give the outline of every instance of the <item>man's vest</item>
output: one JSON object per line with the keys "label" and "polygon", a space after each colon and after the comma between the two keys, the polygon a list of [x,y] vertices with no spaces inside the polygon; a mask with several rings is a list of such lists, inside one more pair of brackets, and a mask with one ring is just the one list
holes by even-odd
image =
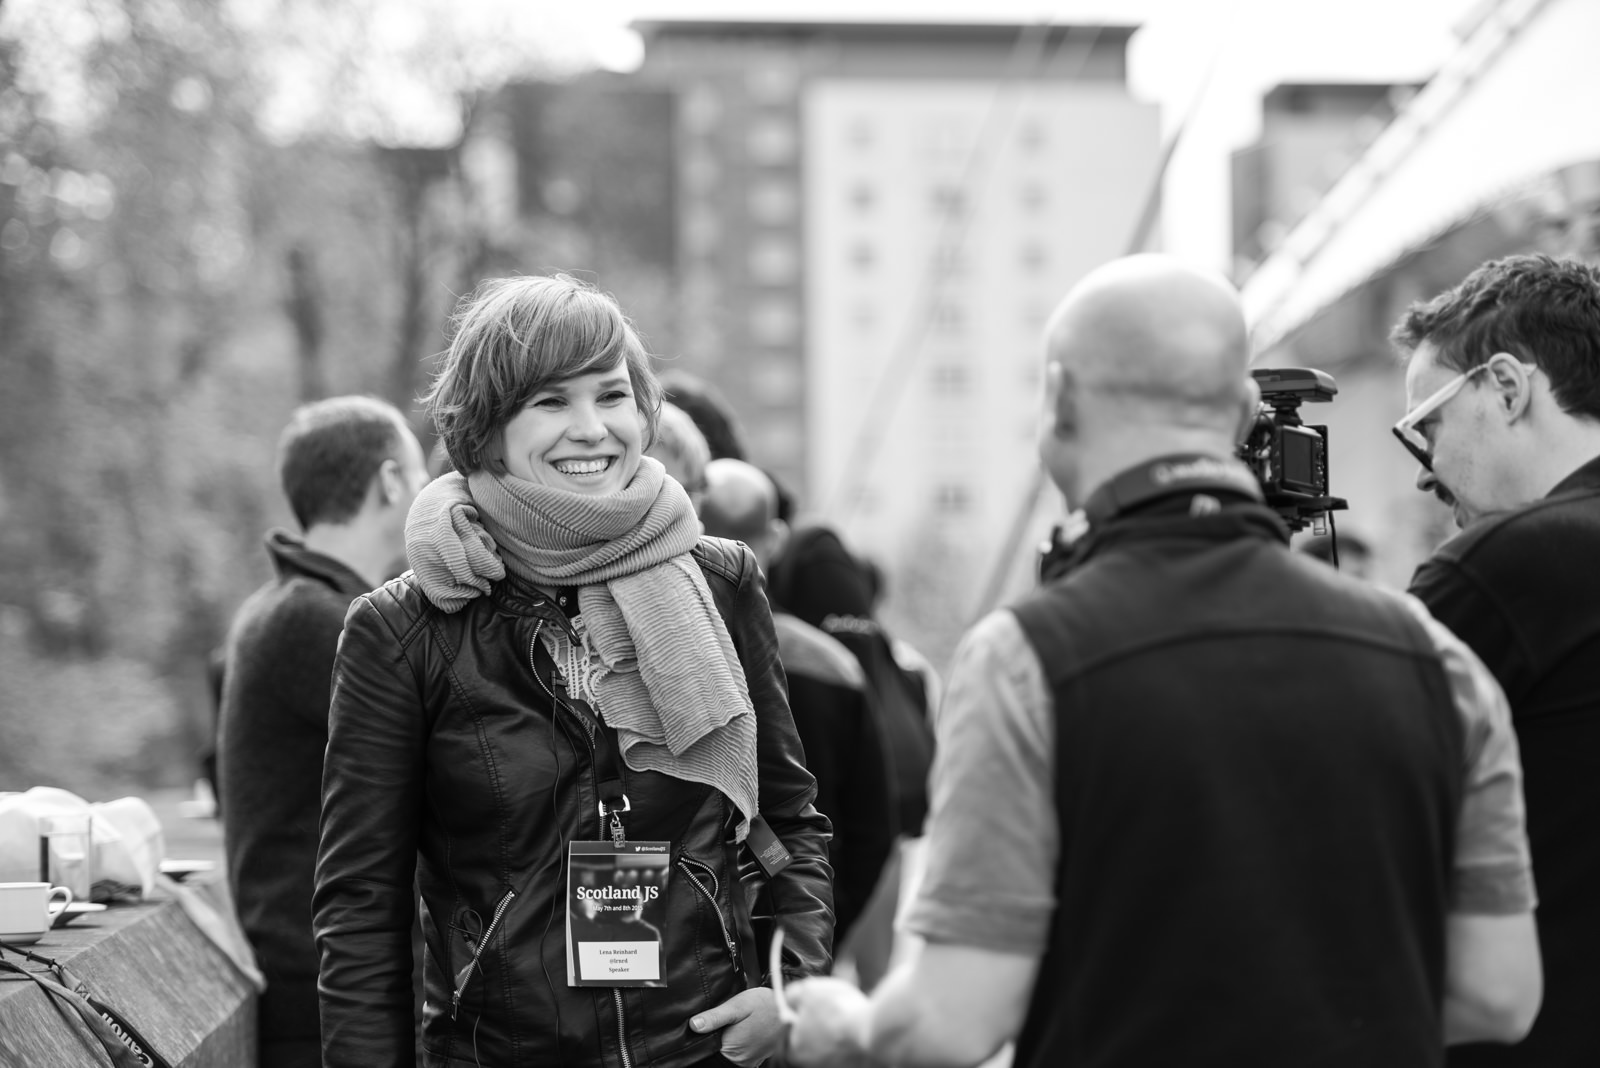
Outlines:
{"label": "man's vest", "polygon": [[1061,833],[1055,916],[1015,1061],[1019,1068],[1168,1065],[1435,1065],[1442,1061],[1440,1022],[1447,900],[1461,791],[1463,740],[1444,673],[1427,632],[1398,600],[1288,551],[1282,522],[1245,487],[1202,466],[1183,477],[1137,484],[1091,503],[1092,531],[1069,572],[1012,608],[1044,669],[1055,725],[1055,805]]}

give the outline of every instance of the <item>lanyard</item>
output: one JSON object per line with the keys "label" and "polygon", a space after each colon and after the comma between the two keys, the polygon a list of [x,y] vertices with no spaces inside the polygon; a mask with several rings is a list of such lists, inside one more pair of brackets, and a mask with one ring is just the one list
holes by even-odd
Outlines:
{"label": "lanyard", "polygon": [[630,811],[631,805],[627,796],[625,771],[618,755],[620,748],[615,728],[605,723],[594,709],[585,701],[569,694],[564,680],[559,677],[553,657],[543,643],[536,640],[534,652],[536,669],[543,675],[546,686],[557,703],[567,708],[582,720],[591,737],[593,747],[600,815],[604,821],[609,815],[613,840],[621,842],[622,830],[619,814]]}
{"label": "lanyard", "polygon": [[91,1033],[99,1042],[115,1068],[170,1068],[169,1064],[158,1054],[126,1018],[92,995],[84,982],[53,959],[37,955],[21,948],[0,943],[0,948],[20,955],[33,962],[45,965],[55,979],[28,971],[11,961],[0,958],[0,972],[14,973],[33,982],[58,1003],[76,1012]]}

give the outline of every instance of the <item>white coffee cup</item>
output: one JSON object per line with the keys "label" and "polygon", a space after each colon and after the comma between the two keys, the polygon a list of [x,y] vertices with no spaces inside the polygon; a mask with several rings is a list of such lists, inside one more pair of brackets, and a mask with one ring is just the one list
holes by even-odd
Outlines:
{"label": "white coffee cup", "polygon": [[54,920],[73,900],[72,890],[63,886],[53,886],[44,882],[0,882],[0,942],[15,944],[30,944],[39,941],[51,926]]}

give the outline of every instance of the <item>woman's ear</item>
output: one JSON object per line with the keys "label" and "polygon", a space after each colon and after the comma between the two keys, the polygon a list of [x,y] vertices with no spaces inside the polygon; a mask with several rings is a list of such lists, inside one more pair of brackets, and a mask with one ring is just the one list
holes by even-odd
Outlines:
{"label": "woman's ear", "polygon": [[481,459],[482,466],[491,473],[498,475],[504,475],[507,470],[504,457],[504,428],[491,435],[482,450]]}

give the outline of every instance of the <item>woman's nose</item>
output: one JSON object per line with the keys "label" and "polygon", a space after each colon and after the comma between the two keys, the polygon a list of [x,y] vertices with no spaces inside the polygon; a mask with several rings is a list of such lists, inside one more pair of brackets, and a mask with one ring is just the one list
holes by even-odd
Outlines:
{"label": "woman's nose", "polygon": [[1433,492],[1434,488],[1437,484],[1437,478],[1431,470],[1425,467],[1419,470],[1415,483],[1417,488],[1425,492]]}
{"label": "woman's nose", "polygon": [[596,408],[589,405],[578,405],[573,408],[572,419],[568,429],[568,435],[577,441],[596,442],[604,439],[608,432],[604,422]]}

